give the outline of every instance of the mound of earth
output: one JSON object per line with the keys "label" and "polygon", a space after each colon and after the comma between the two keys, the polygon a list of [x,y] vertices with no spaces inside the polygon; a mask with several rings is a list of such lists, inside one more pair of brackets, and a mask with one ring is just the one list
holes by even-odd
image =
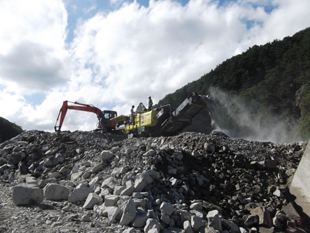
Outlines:
{"label": "mound of earth", "polygon": [[103,135],[98,132],[63,132],[59,134],[33,130],[25,132],[0,144],[0,232],[307,232],[308,217],[299,211],[287,186],[295,171],[306,147],[306,143],[276,144],[269,142],[257,142],[231,138],[220,132],[214,132],[210,134],[194,133],[183,133],[174,137],[124,138],[119,135]]}

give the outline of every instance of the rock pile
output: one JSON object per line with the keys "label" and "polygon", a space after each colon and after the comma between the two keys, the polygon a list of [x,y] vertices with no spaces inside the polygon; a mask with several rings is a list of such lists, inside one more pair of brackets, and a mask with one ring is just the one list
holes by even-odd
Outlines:
{"label": "rock pile", "polygon": [[306,145],[305,143],[275,144],[268,142],[256,142],[230,138],[217,131],[209,135],[198,133],[183,133],[174,137],[140,138],[125,139],[119,136],[104,136],[97,132],[64,132],[60,134],[37,131],[28,131],[0,144],[0,194],[1,202],[0,209],[1,231],[67,232],[243,232],[306,232],[310,230],[304,225],[307,220],[295,206],[287,186],[300,160]]}

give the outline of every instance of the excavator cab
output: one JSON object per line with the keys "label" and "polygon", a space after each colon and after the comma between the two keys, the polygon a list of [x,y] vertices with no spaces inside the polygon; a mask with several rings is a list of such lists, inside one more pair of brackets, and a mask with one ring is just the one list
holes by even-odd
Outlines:
{"label": "excavator cab", "polygon": [[104,110],[103,109],[102,114],[100,114],[99,124],[98,128],[106,128],[108,132],[111,132],[115,127],[115,123],[110,121],[113,118],[117,117],[117,112],[109,110]]}

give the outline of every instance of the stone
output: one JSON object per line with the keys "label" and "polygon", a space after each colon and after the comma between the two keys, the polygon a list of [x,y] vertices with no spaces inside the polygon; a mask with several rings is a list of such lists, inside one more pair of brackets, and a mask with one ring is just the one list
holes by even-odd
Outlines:
{"label": "stone", "polygon": [[71,176],[71,181],[73,181],[73,182],[77,180],[82,176],[84,172],[82,171],[78,171],[80,172],[72,173]]}
{"label": "stone", "polygon": [[150,218],[148,220],[147,218],[146,225],[144,227],[144,229],[143,229],[145,233],[158,232],[156,233],[160,232],[161,226],[158,220]]}
{"label": "stone", "polygon": [[7,157],[8,162],[13,164],[16,165],[25,158],[26,154],[25,156],[25,153],[21,152],[16,152],[9,154]]}
{"label": "stone", "polygon": [[68,201],[74,203],[80,201],[85,201],[85,200],[92,191],[92,189],[88,187],[80,187],[82,188],[77,188],[70,193],[68,197]]}
{"label": "stone", "polygon": [[183,228],[185,232],[186,233],[194,233],[194,232],[191,225],[189,220],[187,220],[183,222]]}
{"label": "stone", "polygon": [[113,152],[112,154],[111,152],[107,150],[103,150],[100,154],[100,156],[103,161],[111,159],[114,155],[113,156]]}
{"label": "stone", "polygon": [[126,201],[122,204],[123,208],[121,208],[123,213],[121,218],[119,224],[128,226],[135,218],[136,216],[136,209],[135,204],[133,200],[130,200]]}
{"label": "stone", "polygon": [[272,225],[272,221],[271,216],[269,211],[262,207],[257,207],[249,212],[251,212],[251,215],[255,216],[255,215],[259,217],[259,221],[258,224],[264,226],[271,227]]}
{"label": "stone", "polygon": [[175,168],[171,166],[168,166],[168,174],[175,175],[177,174],[178,170]]}
{"label": "stone", "polygon": [[149,150],[143,154],[143,156],[148,157],[154,156],[156,153],[153,149],[151,149]]}
{"label": "stone", "polygon": [[160,220],[163,222],[168,225],[170,221],[171,220],[169,216],[165,214],[162,214]]}
{"label": "stone", "polygon": [[103,198],[98,195],[94,193],[89,193],[83,206],[83,208],[88,209],[92,209],[94,205],[101,204],[102,204],[103,200]]}
{"label": "stone", "polygon": [[83,222],[91,222],[91,218],[87,215],[83,215],[81,219]]}
{"label": "stone", "polygon": [[274,233],[275,231],[274,227],[268,228],[263,227],[259,227],[259,232],[262,233]]}
{"label": "stone", "polygon": [[197,203],[193,203],[190,205],[190,209],[195,210],[202,210],[203,208],[202,203],[199,203],[195,202]]}
{"label": "stone", "polygon": [[290,203],[289,203],[286,205],[282,207],[282,210],[287,216],[288,217],[292,219],[293,219],[298,222],[299,220],[300,222],[301,218],[300,216],[294,207],[291,201]]}
{"label": "stone", "polygon": [[120,195],[122,191],[127,187],[125,186],[118,186],[120,185],[114,187],[114,189],[113,194],[116,195]]}
{"label": "stone", "polygon": [[265,163],[265,167],[274,169],[275,168],[277,167],[277,163],[276,160],[266,160]]}
{"label": "stone", "polygon": [[110,177],[106,179],[102,182],[102,186],[100,187],[104,188],[107,187],[113,190],[114,190],[115,186],[119,186],[120,185],[118,180],[117,179],[113,177]]}
{"label": "stone", "polygon": [[220,231],[222,231],[222,224],[220,220],[219,211],[217,210],[211,210],[213,211],[209,211],[206,217],[208,225],[208,226]]}
{"label": "stone", "polygon": [[206,221],[199,217],[195,216],[191,216],[191,225],[194,231],[199,231],[199,229],[206,227],[207,224]]}
{"label": "stone", "polygon": [[99,164],[95,165],[95,166],[91,168],[90,172],[93,173],[97,173],[101,171],[103,169],[104,165],[102,164]]}
{"label": "stone", "polygon": [[240,233],[248,233],[248,231],[242,227],[239,227]]}
{"label": "stone", "polygon": [[63,154],[57,153],[55,157],[55,162],[58,164],[64,162],[65,159],[64,158],[62,155]]}
{"label": "stone", "polygon": [[110,221],[114,221],[118,215],[121,211],[120,208],[119,208],[115,206],[108,206],[110,207],[106,207],[105,210],[107,214],[108,218]]}
{"label": "stone", "polygon": [[259,217],[256,215],[249,215],[245,221],[244,224],[244,226],[250,228],[250,227],[258,225],[259,221]]}
{"label": "stone", "polygon": [[133,186],[127,186],[129,187],[125,187],[121,192],[120,195],[125,196],[131,196],[133,193],[135,189],[135,187]]}
{"label": "stone", "polygon": [[132,222],[133,223],[131,223],[133,227],[140,228],[144,227],[148,218],[148,214],[146,213],[142,213],[144,214],[137,214],[135,218]]}
{"label": "stone", "polygon": [[24,162],[20,161],[18,164],[18,168],[21,175],[25,175],[28,174],[28,169]]}
{"label": "stone", "polygon": [[163,202],[160,206],[160,208],[162,215],[166,215],[169,216],[173,213],[174,209],[174,208],[172,204]]}
{"label": "stone", "polygon": [[284,196],[280,190],[278,189],[277,189],[273,192],[273,196],[274,195],[278,197],[284,197]]}
{"label": "stone", "polygon": [[105,197],[104,204],[105,202],[105,206],[114,206],[118,200],[119,198],[119,196],[117,195],[106,195]]}
{"label": "stone", "polygon": [[54,166],[53,161],[49,158],[48,158],[44,161],[43,166],[48,167],[53,167]]}
{"label": "stone", "polygon": [[96,176],[88,183],[90,187],[91,186],[92,186],[99,182],[99,178],[100,177]]}
{"label": "stone", "polygon": [[222,225],[227,229],[228,229],[230,233],[240,233],[240,230],[238,226],[234,223],[228,220],[224,219],[222,221]]}
{"label": "stone", "polygon": [[46,185],[43,190],[45,199],[49,200],[58,201],[63,200],[67,200],[70,192],[70,190],[66,187],[62,185],[50,183]]}
{"label": "stone", "polygon": [[15,186],[13,190],[13,203],[18,206],[21,205],[36,205],[40,204],[43,200],[43,193],[42,189],[35,185],[29,184],[20,184],[16,186]]}
{"label": "stone", "polygon": [[36,177],[28,176],[26,178],[26,184],[38,185],[38,183],[36,179],[34,178]]}

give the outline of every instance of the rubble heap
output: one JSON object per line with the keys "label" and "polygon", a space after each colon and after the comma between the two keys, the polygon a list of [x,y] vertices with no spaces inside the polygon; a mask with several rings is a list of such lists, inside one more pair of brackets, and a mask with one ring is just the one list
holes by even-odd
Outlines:
{"label": "rubble heap", "polygon": [[10,140],[0,144],[0,174],[1,178],[0,205],[0,232],[43,232],[219,232],[306,232],[310,230],[305,226],[306,218],[296,207],[286,185],[292,177],[306,147],[306,143],[276,144],[269,142],[256,142],[231,138],[220,132],[214,132],[210,135],[199,133],[183,133],[177,136],[152,138],[134,138],[124,139],[119,136],[104,136],[97,132],[64,132],[60,134],[38,131],[27,131]]}

